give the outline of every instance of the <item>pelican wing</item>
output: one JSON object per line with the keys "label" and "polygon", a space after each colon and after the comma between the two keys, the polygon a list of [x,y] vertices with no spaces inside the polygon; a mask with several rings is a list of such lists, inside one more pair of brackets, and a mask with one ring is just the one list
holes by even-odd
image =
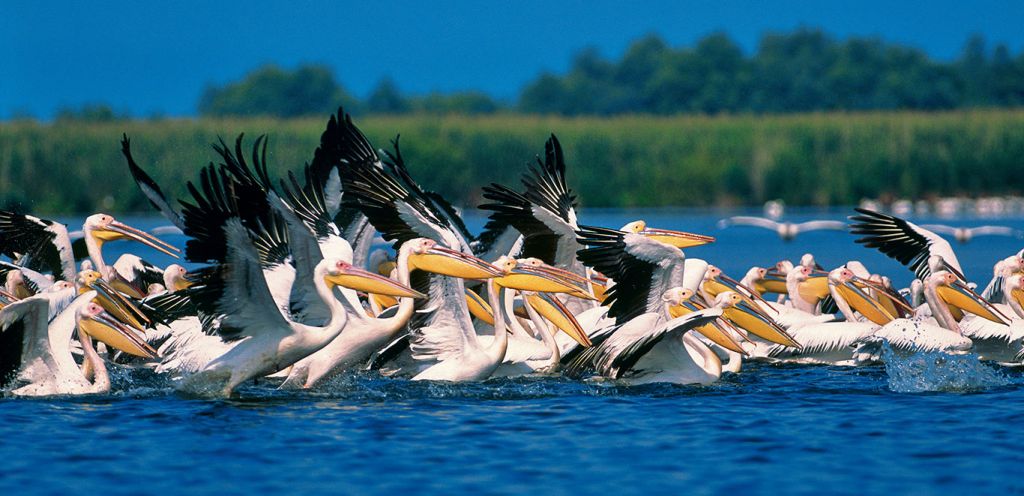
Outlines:
{"label": "pelican wing", "polygon": [[864,235],[855,242],[877,249],[887,256],[896,260],[908,267],[922,280],[926,279],[931,273],[928,263],[929,256],[940,255],[948,269],[965,281],[961,267],[951,246],[948,242],[933,232],[900,218],[861,208],[854,208],[860,215],[851,216],[850,220],[855,222],[850,227],[851,234]]}
{"label": "pelican wing", "polygon": [[175,226],[184,231],[185,229],[184,219],[172,206],[158,184],[136,163],[131,153],[130,146],[130,141],[126,134],[123,134],[121,143],[122,147],[122,153],[125,157],[127,161],[129,169],[136,183],[140,190],[147,198],[151,204],[156,209]]}
{"label": "pelican wing", "polygon": [[493,201],[479,207],[492,212],[489,223],[495,231],[503,225],[511,225],[525,236],[521,256],[538,258],[549,264],[560,265],[572,260],[574,253],[580,249],[574,233],[578,229],[576,211],[577,203],[575,194],[567,187],[565,179],[565,161],[561,146],[557,138],[553,135],[546,141],[544,161],[537,159],[537,166],[529,168],[522,178],[525,193],[521,194],[497,183],[484,188],[484,197]]}
{"label": "pelican wing", "polygon": [[462,249],[461,241],[446,220],[419,195],[403,186],[400,182],[389,174],[371,164],[361,163],[347,166],[342,173],[345,203],[361,210],[368,218],[371,224],[383,235],[386,240],[393,241],[396,249],[406,241],[425,236],[453,249]]}
{"label": "pelican wing", "polygon": [[655,311],[650,306],[652,294],[657,293],[658,298],[667,287],[661,288],[670,281],[653,281],[655,269],[675,261],[682,267],[684,256],[679,249],[642,236],[611,229],[588,226],[581,226],[577,233],[579,243],[586,247],[578,252],[577,256],[581,262],[599,271],[615,281],[615,285],[607,290],[605,304],[610,306],[608,315],[615,318],[617,323],[624,323],[646,312]]}
{"label": "pelican wing", "polygon": [[957,228],[951,226],[939,224],[924,224],[920,227],[938,233],[953,236],[957,233]]}
{"label": "pelican wing", "polygon": [[535,216],[533,206],[526,196],[499,184],[493,184],[483,188],[483,196],[493,202],[480,205],[479,209],[492,211],[487,227],[493,232],[492,236],[499,234],[502,226],[511,226],[524,236],[521,256],[538,258],[549,264],[555,264],[559,239],[559,234],[551,229],[547,224]]}
{"label": "pelican wing", "polygon": [[281,297],[287,298],[289,291],[282,288],[289,285],[287,263],[280,261],[274,265],[273,260],[280,260],[281,249],[267,236],[255,242],[250,238],[249,232],[236,217],[227,221],[224,228],[228,243],[227,258],[223,264],[197,271],[196,276],[203,282],[187,289],[193,302],[200,311],[208,315],[224,315],[216,330],[223,340],[230,341],[267,332],[281,334],[289,332],[290,327],[281,304]]}
{"label": "pelican wing", "polygon": [[76,275],[75,261],[70,239],[65,225],[54,221],[23,214],[0,210],[0,253],[18,261],[18,265],[22,265],[37,271],[52,273],[56,279],[73,281]]}
{"label": "pelican wing", "polygon": [[794,327],[787,330],[794,339],[803,346],[799,349],[782,345],[773,345],[768,349],[767,356],[775,358],[791,357],[836,351],[849,348],[852,353],[852,346],[864,339],[872,335],[878,326],[871,323],[839,322],[828,322]]}
{"label": "pelican wing", "polygon": [[42,291],[50,287],[53,283],[53,281],[40,272],[8,262],[0,261],[0,280],[5,281],[10,272],[14,270],[20,270],[26,285],[33,294],[37,294]]}
{"label": "pelican wing", "polygon": [[[628,323],[612,334],[601,344],[600,349],[594,357],[594,366],[599,373],[606,377],[617,379],[632,368],[639,360],[667,336],[679,335],[693,328],[710,323],[723,314],[720,309],[712,308],[698,311],[661,323],[661,317],[655,314],[647,314]],[[648,315],[652,315],[656,318],[649,318]]]}
{"label": "pelican wing", "polygon": [[835,220],[813,220],[800,223],[796,225],[798,231],[802,232],[806,231],[821,230],[842,230],[846,229],[846,225],[844,222]]}
{"label": "pelican wing", "polygon": [[48,320],[49,300],[40,296],[35,296],[12,303],[0,310],[0,385],[5,385],[21,369],[22,365],[44,357],[49,351]]}
{"label": "pelican wing", "polygon": [[719,224],[720,227],[727,227],[733,225],[759,227],[769,229],[774,231],[778,230],[781,224],[770,219],[760,217],[746,216],[734,216],[722,220]]}
{"label": "pelican wing", "polygon": [[197,316],[197,310],[186,291],[180,291],[170,292],[165,292],[146,297],[138,301],[132,301],[135,306],[152,321],[166,325],[189,316]]}
{"label": "pelican wing", "polygon": [[163,284],[163,269],[143,260],[138,256],[131,254],[124,254],[117,259],[113,265],[116,272],[126,281],[134,287],[140,290],[141,294],[146,294],[149,285],[156,283]]}
{"label": "pelican wing", "polygon": [[471,253],[470,244],[473,238],[456,209],[445,199],[440,195],[434,192],[424,190],[411,176],[405,163],[399,147],[399,136],[392,141],[394,153],[384,152],[387,158],[385,165],[388,172],[395,178],[410,192],[423,202],[453,235],[458,243],[447,245],[453,249],[458,249],[467,253]]}
{"label": "pelican wing", "polygon": [[974,236],[991,235],[1010,236],[1020,238],[1024,235],[1024,232],[1005,226],[986,225],[968,229]]}

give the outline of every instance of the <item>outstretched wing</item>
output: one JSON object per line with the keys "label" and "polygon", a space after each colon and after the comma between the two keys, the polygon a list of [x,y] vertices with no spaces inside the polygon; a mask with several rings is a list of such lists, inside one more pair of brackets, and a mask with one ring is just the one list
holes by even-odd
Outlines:
{"label": "outstretched wing", "polygon": [[779,229],[780,225],[778,222],[766,218],[747,216],[734,216],[722,220],[718,223],[720,228],[724,228],[733,225],[759,227],[769,229],[774,231]]}
{"label": "outstretched wing", "polygon": [[18,264],[42,272],[50,272],[58,279],[73,281],[76,275],[75,263],[70,239],[65,225],[54,221],[8,211],[0,211],[0,253],[16,260]]}
{"label": "outstretched wing", "polygon": [[158,184],[136,163],[131,153],[130,146],[130,141],[126,134],[123,134],[121,143],[122,147],[122,152],[127,161],[129,169],[136,183],[140,190],[147,198],[151,204],[156,209],[175,226],[184,231],[185,227],[184,221],[179,213],[173,208]]}
{"label": "outstretched wing", "polygon": [[[275,299],[270,285],[287,286],[287,264],[281,261],[279,248],[272,240],[254,241],[250,238],[249,232],[236,217],[226,221],[224,228],[228,246],[225,262],[220,265],[198,270],[194,277],[200,281],[197,285],[186,289],[192,301],[201,312],[208,315],[224,315],[216,332],[226,341],[235,340],[264,333],[284,334],[290,332],[290,326],[284,315],[280,302]],[[269,281],[264,271],[280,274],[281,281]]]}
{"label": "outstretched wing", "polygon": [[887,256],[896,260],[908,267],[922,280],[926,279],[931,273],[927,260],[933,255],[941,256],[948,269],[962,279],[966,280],[956,256],[950,244],[944,239],[933,232],[897,217],[861,208],[854,208],[860,215],[851,216],[850,233],[863,236],[855,241],[870,248],[875,248]]}
{"label": "outstretched wing", "polygon": [[798,231],[802,232],[806,231],[821,230],[842,230],[846,229],[846,225],[844,222],[835,220],[813,220],[811,221],[803,222],[796,225]]}

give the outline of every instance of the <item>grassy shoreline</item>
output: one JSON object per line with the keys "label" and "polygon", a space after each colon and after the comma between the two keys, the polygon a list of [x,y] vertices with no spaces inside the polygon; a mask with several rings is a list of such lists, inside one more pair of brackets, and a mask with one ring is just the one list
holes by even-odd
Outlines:
{"label": "grassy shoreline", "polygon": [[[389,147],[388,141],[400,132],[403,152],[416,178],[461,205],[472,206],[480,202],[479,187],[491,182],[514,183],[528,161],[543,150],[544,139],[553,131],[565,145],[569,184],[577,190],[585,207],[641,207],[755,204],[777,197],[792,205],[831,205],[856,203],[860,198],[884,196],[918,198],[939,195],[983,195],[1020,194],[1024,189],[1024,174],[1017,173],[1024,158],[1024,110],[976,110],[932,113],[910,112],[830,113],[777,115],[581,118],[512,115],[363,117],[355,120],[377,147]],[[173,195],[182,196],[186,180],[195,179],[197,169],[215,158],[209,145],[220,136],[230,142],[243,131],[249,144],[258,134],[269,134],[268,161],[273,173],[297,168],[311,157],[327,116],[283,121],[263,118],[51,123],[17,122],[0,123],[0,204],[49,215],[106,210],[112,212],[144,211],[149,208],[129,176],[117,142],[123,132],[131,136],[135,157]]]}

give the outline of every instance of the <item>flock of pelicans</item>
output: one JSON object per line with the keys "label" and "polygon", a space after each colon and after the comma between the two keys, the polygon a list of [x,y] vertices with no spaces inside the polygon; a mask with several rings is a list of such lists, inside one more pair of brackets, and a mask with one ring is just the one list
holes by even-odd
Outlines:
{"label": "flock of pelicans", "polygon": [[[0,263],[0,384],[8,394],[37,396],[107,392],[111,386],[108,366],[149,369],[170,376],[183,391],[227,396],[244,383],[272,376],[282,388],[313,388],[335,375],[366,369],[414,380],[472,381],[528,374],[559,374],[584,379],[599,377],[633,383],[710,384],[725,371],[739,372],[746,359],[857,366],[877,362],[885,345],[897,352],[976,353],[981,359],[1010,364],[1024,360],[1024,261],[1020,253],[995,263],[993,280],[978,295],[966,281],[950,244],[932,232],[896,217],[860,208],[849,227],[861,243],[906,264],[918,276],[910,288],[899,290],[855,261],[826,272],[809,255],[768,268],[752,267],[737,281],[706,261],[684,256],[684,249],[713,242],[713,237],[649,227],[642,219],[614,229],[580,223],[574,194],[566,185],[564,156],[554,135],[547,141],[543,157],[524,171],[519,187],[493,184],[484,188],[489,221],[477,237],[468,232],[458,213],[443,197],[421,188],[407,170],[396,139],[391,152],[377,151],[343,111],[331,117],[310,162],[278,181],[269,177],[263,136],[245,151],[241,135],[233,146],[216,143],[217,162],[202,167],[176,206],[133,158],[127,136],[121,143],[132,176],[153,205],[188,239],[181,256],[199,268],[190,272],[178,264],[160,269],[129,253],[108,265],[101,250],[108,241],[133,240],[175,257],[181,250],[105,214],[90,215],[77,234],[55,221],[0,211],[0,252],[11,261]],[[394,251],[372,250],[377,234],[393,244]]]}

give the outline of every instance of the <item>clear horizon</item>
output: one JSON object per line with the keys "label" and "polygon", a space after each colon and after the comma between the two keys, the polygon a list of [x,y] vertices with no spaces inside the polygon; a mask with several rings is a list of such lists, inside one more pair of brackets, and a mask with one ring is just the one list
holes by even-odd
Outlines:
{"label": "clear horizon", "polygon": [[175,117],[195,115],[199,97],[205,86],[238,80],[251,71],[267,63],[289,68],[308,62],[328,65],[347,92],[362,98],[384,77],[391,77],[402,91],[411,95],[477,89],[504,101],[512,101],[523,86],[545,71],[564,74],[576,52],[594,46],[607,58],[618,58],[635,38],[654,33],[674,47],[687,46],[711,32],[724,32],[750,54],[764,32],[788,32],[800,27],[819,28],[835,38],[872,37],[921,49],[937,60],[957,58],[969,36],[980,34],[991,48],[1003,42],[1015,55],[1024,48],[1024,33],[1017,22],[1024,17],[1024,3],[992,0],[963,4],[955,1],[889,3],[869,0],[850,10],[840,1],[813,2],[778,1],[756,10],[743,1],[701,2],[647,2],[629,5],[609,1],[548,3],[533,1],[485,5],[462,0],[429,5],[409,2],[311,2],[251,4],[235,0],[212,6],[197,2],[168,5],[141,5],[125,2],[102,2],[86,5],[63,0],[41,5],[6,6],[0,20],[0,63],[6,70],[0,80],[0,120],[20,113],[48,120],[59,108],[101,103],[134,116],[157,114]]}

